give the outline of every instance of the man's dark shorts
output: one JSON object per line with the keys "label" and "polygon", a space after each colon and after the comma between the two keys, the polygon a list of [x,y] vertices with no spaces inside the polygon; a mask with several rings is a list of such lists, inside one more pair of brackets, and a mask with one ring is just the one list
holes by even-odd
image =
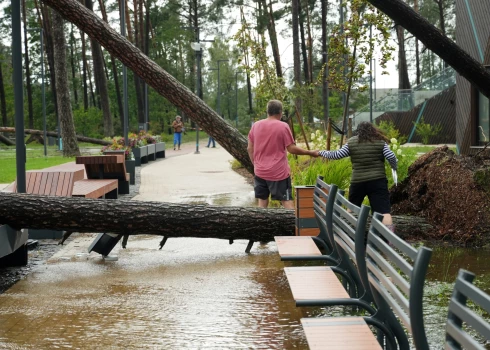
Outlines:
{"label": "man's dark shorts", "polygon": [[359,183],[351,183],[349,190],[349,201],[360,207],[366,195],[368,197],[372,211],[373,212],[377,212],[381,214],[389,214],[391,211],[390,201],[388,187],[388,182],[386,178],[373,180]]}
{"label": "man's dark shorts", "polygon": [[271,181],[265,180],[255,175],[254,180],[254,184],[255,198],[258,198],[264,200],[268,199],[270,194],[273,200],[277,200],[281,201],[292,200],[292,193],[291,178],[289,177],[283,180],[277,181]]}

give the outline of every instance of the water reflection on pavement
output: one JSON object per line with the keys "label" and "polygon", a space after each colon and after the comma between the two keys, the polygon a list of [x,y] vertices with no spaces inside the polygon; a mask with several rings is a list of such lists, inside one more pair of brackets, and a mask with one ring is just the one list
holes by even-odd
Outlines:
{"label": "water reflection on pavement", "polygon": [[274,244],[256,247],[251,255],[244,254],[247,241],[237,241],[231,246],[225,240],[180,238],[169,239],[163,250],[157,250],[160,238],[148,236],[130,238],[128,249],[119,251],[119,261],[105,263],[101,260],[86,260],[60,261],[49,264],[18,283],[0,297],[0,348],[50,349],[67,347],[85,349],[98,348],[219,349],[280,349],[307,348],[298,319],[302,313],[294,305]]}

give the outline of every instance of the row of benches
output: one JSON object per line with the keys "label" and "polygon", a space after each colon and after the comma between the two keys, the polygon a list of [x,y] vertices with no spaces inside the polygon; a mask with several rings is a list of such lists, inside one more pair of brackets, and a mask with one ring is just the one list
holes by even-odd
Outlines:
{"label": "row of benches", "polygon": [[[320,232],[318,236],[274,237],[282,261],[309,261],[314,260],[326,262],[330,265],[289,267],[284,268],[296,305],[301,307],[322,306],[354,306],[364,311],[365,316],[309,318],[304,317],[301,321],[310,349],[410,349],[410,339],[417,350],[428,350],[429,346],[425,332],[423,314],[423,290],[432,250],[422,246],[416,248],[399,238],[382,223],[382,215],[375,213],[370,218],[368,206],[358,207],[349,202],[335,185],[328,185],[319,176],[314,192],[313,205]],[[472,284],[473,274],[461,269],[450,304],[446,332],[446,349],[483,349],[485,348],[462,328],[463,323],[469,325],[478,336],[490,341],[490,324],[466,306],[468,299],[490,313],[490,297]]]}

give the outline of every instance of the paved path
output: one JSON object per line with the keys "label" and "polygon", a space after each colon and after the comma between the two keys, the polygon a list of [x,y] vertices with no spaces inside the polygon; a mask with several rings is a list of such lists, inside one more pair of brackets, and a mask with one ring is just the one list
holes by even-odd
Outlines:
{"label": "paved path", "polygon": [[[220,146],[216,148],[202,148],[199,154],[195,154],[195,144],[183,144],[180,150],[166,150],[166,158],[152,161],[138,169],[140,175],[135,177],[141,181],[132,187],[140,187],[131,193],[137,193],[131,200],[197,204],[203,204],[227,206],[255,206],[253,187],[247,183],[244,178],[231,169],[231,162],[233,158],[227,151]],[[101,256],[95,253],[87,254],[88,248],[92,243],[97,234],[79,234],[48,260],[49,263],[60,261],[95,260],[102,260]],[[117,257],[120,253],[121,245],[119,244],[111,251],[110,256]],[[154,236],[155,241],[161,239]]]}

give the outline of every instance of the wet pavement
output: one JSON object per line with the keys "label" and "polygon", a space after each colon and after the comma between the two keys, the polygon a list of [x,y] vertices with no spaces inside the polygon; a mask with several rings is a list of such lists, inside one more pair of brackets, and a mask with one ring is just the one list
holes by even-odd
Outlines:
{"label": "wet pavement", "polygon": [[[162,250],[157,250],[161,238],[146,235],[130,236],[126,250],[118,245],[110,254],[118,257],[118,261],[105,261],[100,255],[86,252],[95,235],[85,234],[75,236],[45,263],[34,267],[28,275],[0,296],[0,348],[33,349],[73,348],[80,349],[302,349],[307,347],[299,321],[304,314],[295,306],[274,244],[254,245],[250,254],[244,253],[248,241],[236,241],[231,246],[227,240],[184,238],[170,238]],[[194,145],[185,145],[181,151],[167,150],[167,157],[140,168],[141,185],[131,189],[134,200],[144,200],[202,204],[251,206],[255,205],[252,188],[245,179],[230,169],[231,156],[221,148],[201,150],[201,154],[194,154]]]}
{"label": "wet pavement", "polygon": [[[274,243],[254,245],[250,254],[244,253],[247,241],[236,241],[231,245],[224,239],[170,238],[162,250],[157,249],[161,238],[146,235],[130,236],[127,249],[117,246],[111,254],[118,257],[118,261],[107,261],[97,254],[87,254],[87,249],[96,234],[78,234],[71,238],[63,248],[54,247],[54,241],[44,242],[40,249],[30,252],[31,261],[27,276],[0,295],[0,349],[298,349],[308,349],[299,319],[303,317],[341,314],[342,308],[296,308],[282,267],[294,264],[281,262]],[[142,201],[147,200],[194,204],[254,206],[252,187],[240,176],[230,169],[231,156],[222,149],[203,149],[200,155],[194,154],[194,145],[185,145],[181,151],[167,151],[167,157],[137,169],[137,186],[131,186],[131,194],[127,196]],[[432,258],[425,295],[426,299],[425,321],[431,349],[442,349],[447,311],[447,304],[458,269],[462,267],[477,273],[477,285],[488,292],[490,288],[490,275],[488,269],[490,251],[445,247],[436,247]]]}

